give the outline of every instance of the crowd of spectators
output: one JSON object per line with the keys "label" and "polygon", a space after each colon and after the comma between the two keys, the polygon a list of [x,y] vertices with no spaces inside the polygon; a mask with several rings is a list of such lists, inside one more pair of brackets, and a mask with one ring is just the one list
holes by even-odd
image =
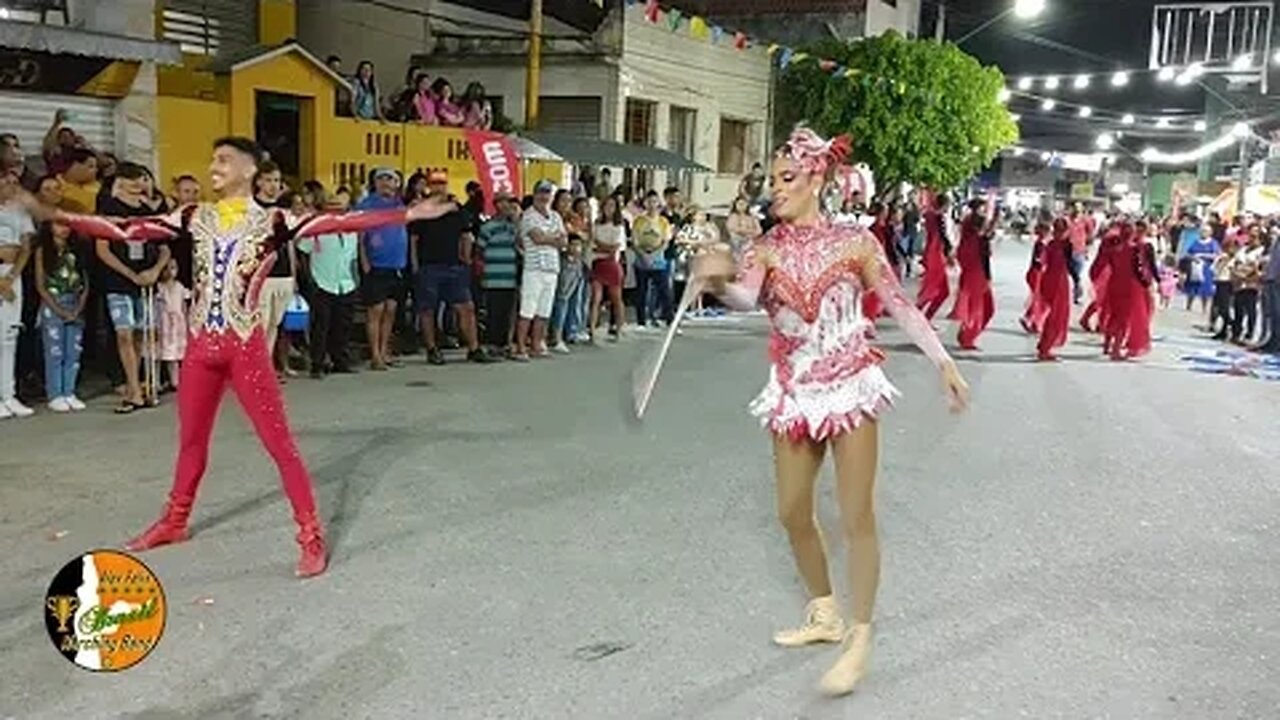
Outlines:
{"label": "crowd of spectators", "polygon": [[327,66],[335,73],[347,79],[353,89],[349,93],[344,90],[338,94],[336,111],[338,115],[363,120],[395,122],[485,130],[492,129],[495,121],[492,105],[486,97],[484,86],[477,82],[469,83],[460,96],[456,94],[451,83],[445,77],[433,76],[422,68],[412,67],[407,71],[403,87],[389,97],[380,90],[376,77],[374,64],[366,59],[357,64],[354,74],[347,75],[339,56],[329,56]]}
{"label": "crowd of spectators", "polygon": [[[477,183],[470,183],[457,211],[437,219],[301,241],[278,255],[261,289],[261,315],[282,383],[303,370],[314,378],[358,372],[361,365],[377,373],[402,365],[407,357],[424,351],[428,364],[445,365],[447,351],[461,349],[469,362],[528,361],[671,324],[693,253],[725,242],[724,233],[701,209],[686,205],[678,188],[657,191],[613,186],[609,169],[583,172],[568,189],[540,180],[527,197],[498,196],[488,208]],[[205,199],[200,179],[184,174],[163,191],[148,168],[93,150],[59,112],[40,155],[29,158],[15,135],[0,135],[0,322],[6,328],[0,348],[0,417],[27,417],[38,399],[54,412],[82,411],[81,388],[87,378],[105,376],[118,397],[114,412],[127,415],[153,406],[180,382],[192,272],[191,241],[115,243],[76,237],[65,224],[33,221],[16,195],[28,192],[45,205],[68,212],[130,217],[158,214]],[[267,160],[255,179],[255,201],[296,212],[399,208],[429,195],[448,195],[449,177],[441,170],[418,172],[406,179],[390,168],[374,169],[363,188],[327,188],[313,180],[290,188],[277,165]],[[744,197],[729,214],[727,244],[738,251],[761,230],[755,211]],[[696,313],[719,313],[719,309],[698,302]],[[361,314],[365,332],[355,332]]]}

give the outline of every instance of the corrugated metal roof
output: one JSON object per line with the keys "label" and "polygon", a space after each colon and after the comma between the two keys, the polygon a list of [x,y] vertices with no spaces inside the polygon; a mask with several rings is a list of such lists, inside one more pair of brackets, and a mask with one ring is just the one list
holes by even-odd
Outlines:
{"label": "corrugated metal roof", "polygon": [[608,141],[542,133],[524,133],[523,136],[561,157],[566,161],[578,165],[607,166],[612,167],[658,169],[685,169],[706,172],[710,169],[676,153],[661,148]]}
{"label": "corrugated metal roof", "polygon": [[65,54],[133,61],[153,61],[168,65],[181,65],[182,57],[179,47],[176,43],[155,41],[57,26],[15,21],[1,21],[0,26],[0,47],[58,54]]}

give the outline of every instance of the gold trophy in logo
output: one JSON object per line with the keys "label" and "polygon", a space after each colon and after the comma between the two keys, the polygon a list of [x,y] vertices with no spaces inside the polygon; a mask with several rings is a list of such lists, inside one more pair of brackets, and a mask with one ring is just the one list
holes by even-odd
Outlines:
{"label": "gold trophy in logo", "polygon": [[67,622],[72,618],[79,607],[78,599],[73,596],[60,595],[49,597],[46,604],[47,609],[59,623],[58,628],[58,633],[68,633]]}

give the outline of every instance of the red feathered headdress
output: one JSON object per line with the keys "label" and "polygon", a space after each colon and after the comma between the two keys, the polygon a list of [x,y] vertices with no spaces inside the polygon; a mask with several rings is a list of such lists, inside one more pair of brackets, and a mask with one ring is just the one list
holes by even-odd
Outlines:
{"label": "red feathered headdress", "polygon": [[864,165],[851,167],[847,164],[852,154],[852,138],[845,134],[829,140],[825,140],[809,128],[798,127],[779,151],[779,155],[790,159],[806,172],[825,176],[830,171],[834,171],[835,180],[843,197],[847,200],[855,193],[859,193],[866,200],[870,200],[875,194],[874,179],[869,168]]}

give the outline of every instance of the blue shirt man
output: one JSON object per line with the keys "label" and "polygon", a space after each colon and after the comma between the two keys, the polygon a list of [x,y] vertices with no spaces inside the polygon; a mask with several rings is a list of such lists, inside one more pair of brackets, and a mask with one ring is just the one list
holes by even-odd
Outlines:
{"label": "blue shirt man", "polygon": [[[359,247],[359,260],[363,276],[362,291],[366,308],[366,320],[370,341],[371,369],[384,371],[392,362],[391,341],[397,305],[404,296],[406,288],[405,271],[409,263],[408,227],[402,223],[396,223],[364,232]],[[405,207],[399,195],[400,179],[398,172],[388,168],[377,168],[372,173],[373,192],[357,205],[357,210],[381,210]]]}
{"label": "blue shirt man", "polygon": [[[403,271],[408,265],[408,236],[407,227],[403,224],[385,226],[368,231],[363,234],[362,243],[369,269]],[[393,194],[390,198],[379,193],[374,193],[361,200],[356,210],[381,210],[404,207],[400,198]]]}

